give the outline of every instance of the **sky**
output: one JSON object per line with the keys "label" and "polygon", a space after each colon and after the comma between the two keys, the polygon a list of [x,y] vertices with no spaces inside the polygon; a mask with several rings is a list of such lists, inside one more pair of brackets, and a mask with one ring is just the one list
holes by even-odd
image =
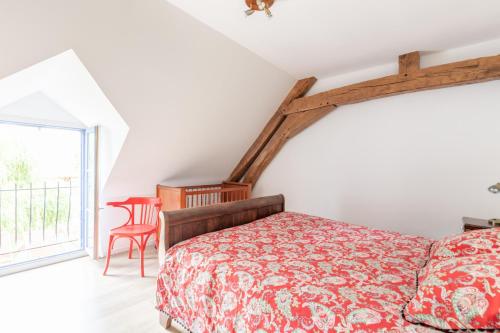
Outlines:
{"label": "sky", "polygon": [[72,130],[49,128],[43,128],[31,126],[22,126],[5,123],[0,123],[0,172],[5,172],[5,165],[7,161],[17,157],[24,157],[32,162],[34,174],[38,180],[42,181],[49,180],[54,180],[65,177],[80,178],[81,145],[82,135],[80,131],[76,130]]}

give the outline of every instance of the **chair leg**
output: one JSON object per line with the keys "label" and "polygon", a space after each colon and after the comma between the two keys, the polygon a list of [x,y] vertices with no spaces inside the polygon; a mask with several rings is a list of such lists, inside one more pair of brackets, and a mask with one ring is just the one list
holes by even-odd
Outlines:
{"label": "chair leg", "polygon": [[141,240],[139,252],[140,252],[140,261],[141,277],[144,277],[144,257],[145,245],[143,236],[141,236]]}
{"label": "chair leg", "polygon": [[132,259],[133,246],[133,242],[134,241],[130,240],[129,251],[128,258],[131,259]]}
{"label": "chair leg", "polygon": [[109,267],[110,260],[112,248],[114,244],[114,236],[112,235],[110,235],[109,239],[107,255],[105,267],[105,269],[103,273],[103,275],[106,275],[107,272]]}

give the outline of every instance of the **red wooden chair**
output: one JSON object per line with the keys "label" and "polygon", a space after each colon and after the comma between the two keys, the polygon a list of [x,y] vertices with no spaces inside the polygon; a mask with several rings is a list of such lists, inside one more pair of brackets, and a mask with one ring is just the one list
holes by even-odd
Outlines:
{"label": "red wooden chair", "polygon": [[161,199],[157,198],[146,198],[132,197],[125,201],[121,202],[108,202],[107,205],[110,206],[125,209],[129,214],[127,222],[121,226],[113,229],[110,232],[108,248],[105,269],[102,275],[106,275],[109,265],[111,253],[115,241],[119,238],[130,238],[129,255],[130,260],[132,257],[133,243],[135,242],[139,249],[141,270],[141,277],[144,277],[144,253],[147,242],[151,236],[154,236],[156,248],[158,246],[159,214],[161,207]]}

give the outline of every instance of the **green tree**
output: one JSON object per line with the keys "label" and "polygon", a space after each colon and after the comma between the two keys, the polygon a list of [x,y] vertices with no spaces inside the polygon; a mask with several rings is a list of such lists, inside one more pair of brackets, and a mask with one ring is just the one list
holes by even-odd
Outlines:
{"label": "green tree", "polygon": [[6,162],[6,182],[11,182],[17,184],[24,184],[32,182],[32,164],[27,157],[20,154],[10,161]]}

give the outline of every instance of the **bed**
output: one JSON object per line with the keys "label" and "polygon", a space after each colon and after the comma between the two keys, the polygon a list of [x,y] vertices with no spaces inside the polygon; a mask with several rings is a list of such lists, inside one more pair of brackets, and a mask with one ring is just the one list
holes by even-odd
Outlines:
{"label": "bed", "polygon": [[157,304],[162,325],[168,328],[173,318],[188,331],[197,332],[391,332],[434,332],[434,330],[405,321],[401,313],[405,305],[416,293],[416,273],[427,261],[431,241],[422,237],[402,235],[398,233],[372,229],[298,213],[284,212],[284,196],[273,196],[214,206],[163,213],[160,253],[161,268],[158,279]]}

